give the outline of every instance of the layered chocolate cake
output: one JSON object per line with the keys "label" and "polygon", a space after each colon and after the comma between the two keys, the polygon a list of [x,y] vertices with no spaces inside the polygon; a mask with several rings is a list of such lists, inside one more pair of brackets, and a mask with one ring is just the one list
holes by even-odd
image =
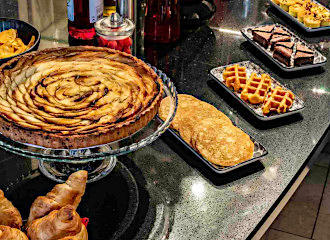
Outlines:
{"label": "layered chocolate cake", "polygon": [[275,27],[275,25],[265,25],[267,26],[263,26],[252,29],[253,40],[257,42],[261,45],[266,48],[270,45],[271,45],[271,50],[273,50],[275,43],[280,42],[289,42],[291,41],[291,37],[290,33],[279,27]]}
{"label": "layered chocolate cake", "polygon": [[[260,27],[251,28],[251,32],[253,37],[253,41],[264,47],[266,52],[272,54],[273,58],[284,64],[286,66],[290,67],[299,66],[307,64],[314,64],[314,53],[315,51],[309,48],[297,38],[285,28],[278,25],[265,25]],[[291,57],[293,61],[291,64]]]}
{"label": "layered chocolate cake", "polygon": [[253,32],[253,40],[257,42],[262,46],[266,48],[268,47],[270,39],[271,39],[272,35],[271,33],[259,32]]}
{"label": "layered chocolate cake", "polygon": [[294,43],[292,42],[280,42],[282,43],[277,43],[274,48],[274,50],[273,57],[279,61],[287,66],[290,66],[291,64],[291,57],[293,53],[293,47]]}
{"label": "layered chocolate cake", "polygon": [[313,64],[314,60],[314,54],[312,50],[300,43],[297,43],[296,48],[296,53],[294,57],[294,64],[295,66],[299,66],[307,64]]}
{"label": "layered chocolate cake", "polygon": [[313,50],[312,50],[306,46],[300,43],[297,43],[296,47],[296,51],[303,52],[311,54],[313,54]]}
{"label": "layered chocolate cake", "polygon": [[290,33],[279,27],[278,27],[274,30],[273,34],[275,35],[288,36],[290,37],[291,36]]}
{"label": "layered chocolate cake", "polygon": [[253,31],[260,32],[265,32],[270,33],[274,30],[275,26],[274,24],[272,25],[267,25],[259,27],[257,27],[253,29],[252,28],[252,33]]}
{"label": "layered chocolate cake", "polygon": [[287,48],[293,49],[294,43],[295,42],[278,42],[273,46],[277,47],[275,46],[283,46]]}
{"label": "layered chocolate cake", "polygon": [[253,40],[257,42],[264,47],[267,48],[269,44],[269,42],[272,36],[272,31],[274,30],[275,26],[276,25],[268,25],[260,27],[259,27],[252,29]]}
{"label": "layered chocolate cake", "polygon": [[289,42],[291,41],[291,37],[290,33],[279,27],[276,27],[273,33],[271,41],[270,39],[271,49],[273,49],[276,43],[279,42]]}
{"label": "layered chocolate cake", "polygon": [[294,59],[294,64],[295,66],[299,66],[307,64],[313,64],[314,59],[314,55],[312,54],[301,52],[296,52]]}
{"label": "layered chocolate cake", "polygon": [[281,42],[289,42],[291,41],[291,37],[290,36],[280,35],[273,35],[271,41],[270,39],[271,49],[273,49],[276,43]]}

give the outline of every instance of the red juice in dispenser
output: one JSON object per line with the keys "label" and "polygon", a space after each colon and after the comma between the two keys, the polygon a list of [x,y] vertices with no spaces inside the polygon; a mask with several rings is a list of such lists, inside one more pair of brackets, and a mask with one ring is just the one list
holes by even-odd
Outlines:
{"label": "red juice in dispenser", "polygon": [[95,37],[96,35],[94,27],[95,22],[102,18],[103,12],[103,0],[67,0],[68,23],[69,41],[69,45],[95,45]]}
{"label": "red juice in dispenser", "polygon": [[145,25],[144,32],[145,36],[145,40],[150,42],[163,43],[168,43],[177,41],[180,37],[180,5],[179,0],[147,0],[146,2]]}

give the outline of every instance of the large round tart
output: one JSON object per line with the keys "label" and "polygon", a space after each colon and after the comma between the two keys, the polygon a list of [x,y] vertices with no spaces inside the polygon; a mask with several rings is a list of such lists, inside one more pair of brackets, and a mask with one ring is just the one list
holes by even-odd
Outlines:
{"label": "large round tart", "polygon": [[13,59],[0,67],[0,131],[3,135],[16,141],[52,148],[65,148],[74,149],[103,144],[127,137],[147,125],[156,115],[163,93],[162,81],[152,69],[142,61],[131,55],[110,49],[93,47],[71,47],[67,48],[55,48],[31,53]]}

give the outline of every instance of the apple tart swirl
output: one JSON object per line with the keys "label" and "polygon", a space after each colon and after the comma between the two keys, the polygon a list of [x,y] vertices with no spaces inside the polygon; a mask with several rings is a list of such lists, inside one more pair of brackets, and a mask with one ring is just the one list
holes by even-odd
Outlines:
{"label": "apple tart swirl", "polygon": [[22,142],[54,148],[81,148],[111,142],[128,136],[145,126],[154,117],[157,112],[163,92],[162,83],[155,72],[142,61],[130,55],[110,49],[91,47],[72,47],[66,48],[48,49],[32,53],[13,59],[0,67],[0,132],[11,139]]}

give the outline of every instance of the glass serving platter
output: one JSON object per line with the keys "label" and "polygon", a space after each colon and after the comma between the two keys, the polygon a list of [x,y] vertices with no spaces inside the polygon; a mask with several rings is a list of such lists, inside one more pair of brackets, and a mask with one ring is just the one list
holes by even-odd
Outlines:
{"label": "glass serving platter", "polygon": [[[137,150],[148,145],[154,141],[168,129],[175,115],[177,107],[177,94],[175,86],[167,76],[161,71],[152,66],[152,68],[163,81],[164,93],[164,97],[169,96],[171,99],[171,105],[165,122],[159,122],[155,118],[145,127],[136,132],[129,137],[105,144],[89,147],[77,149],[55,149],[14,141],[0,134],[0,147],[11,152],[25,157],[34,158],[39,160],[39,169],[48,177],[56,181],[61,182],[71,173],[80,169],[84,169],[89,171],[89,181],[95,181],[107,175],[112,170],[116,163],[116,156],[126,154]],[[98,163],[94,162],[98,160],[103,160]]]}

